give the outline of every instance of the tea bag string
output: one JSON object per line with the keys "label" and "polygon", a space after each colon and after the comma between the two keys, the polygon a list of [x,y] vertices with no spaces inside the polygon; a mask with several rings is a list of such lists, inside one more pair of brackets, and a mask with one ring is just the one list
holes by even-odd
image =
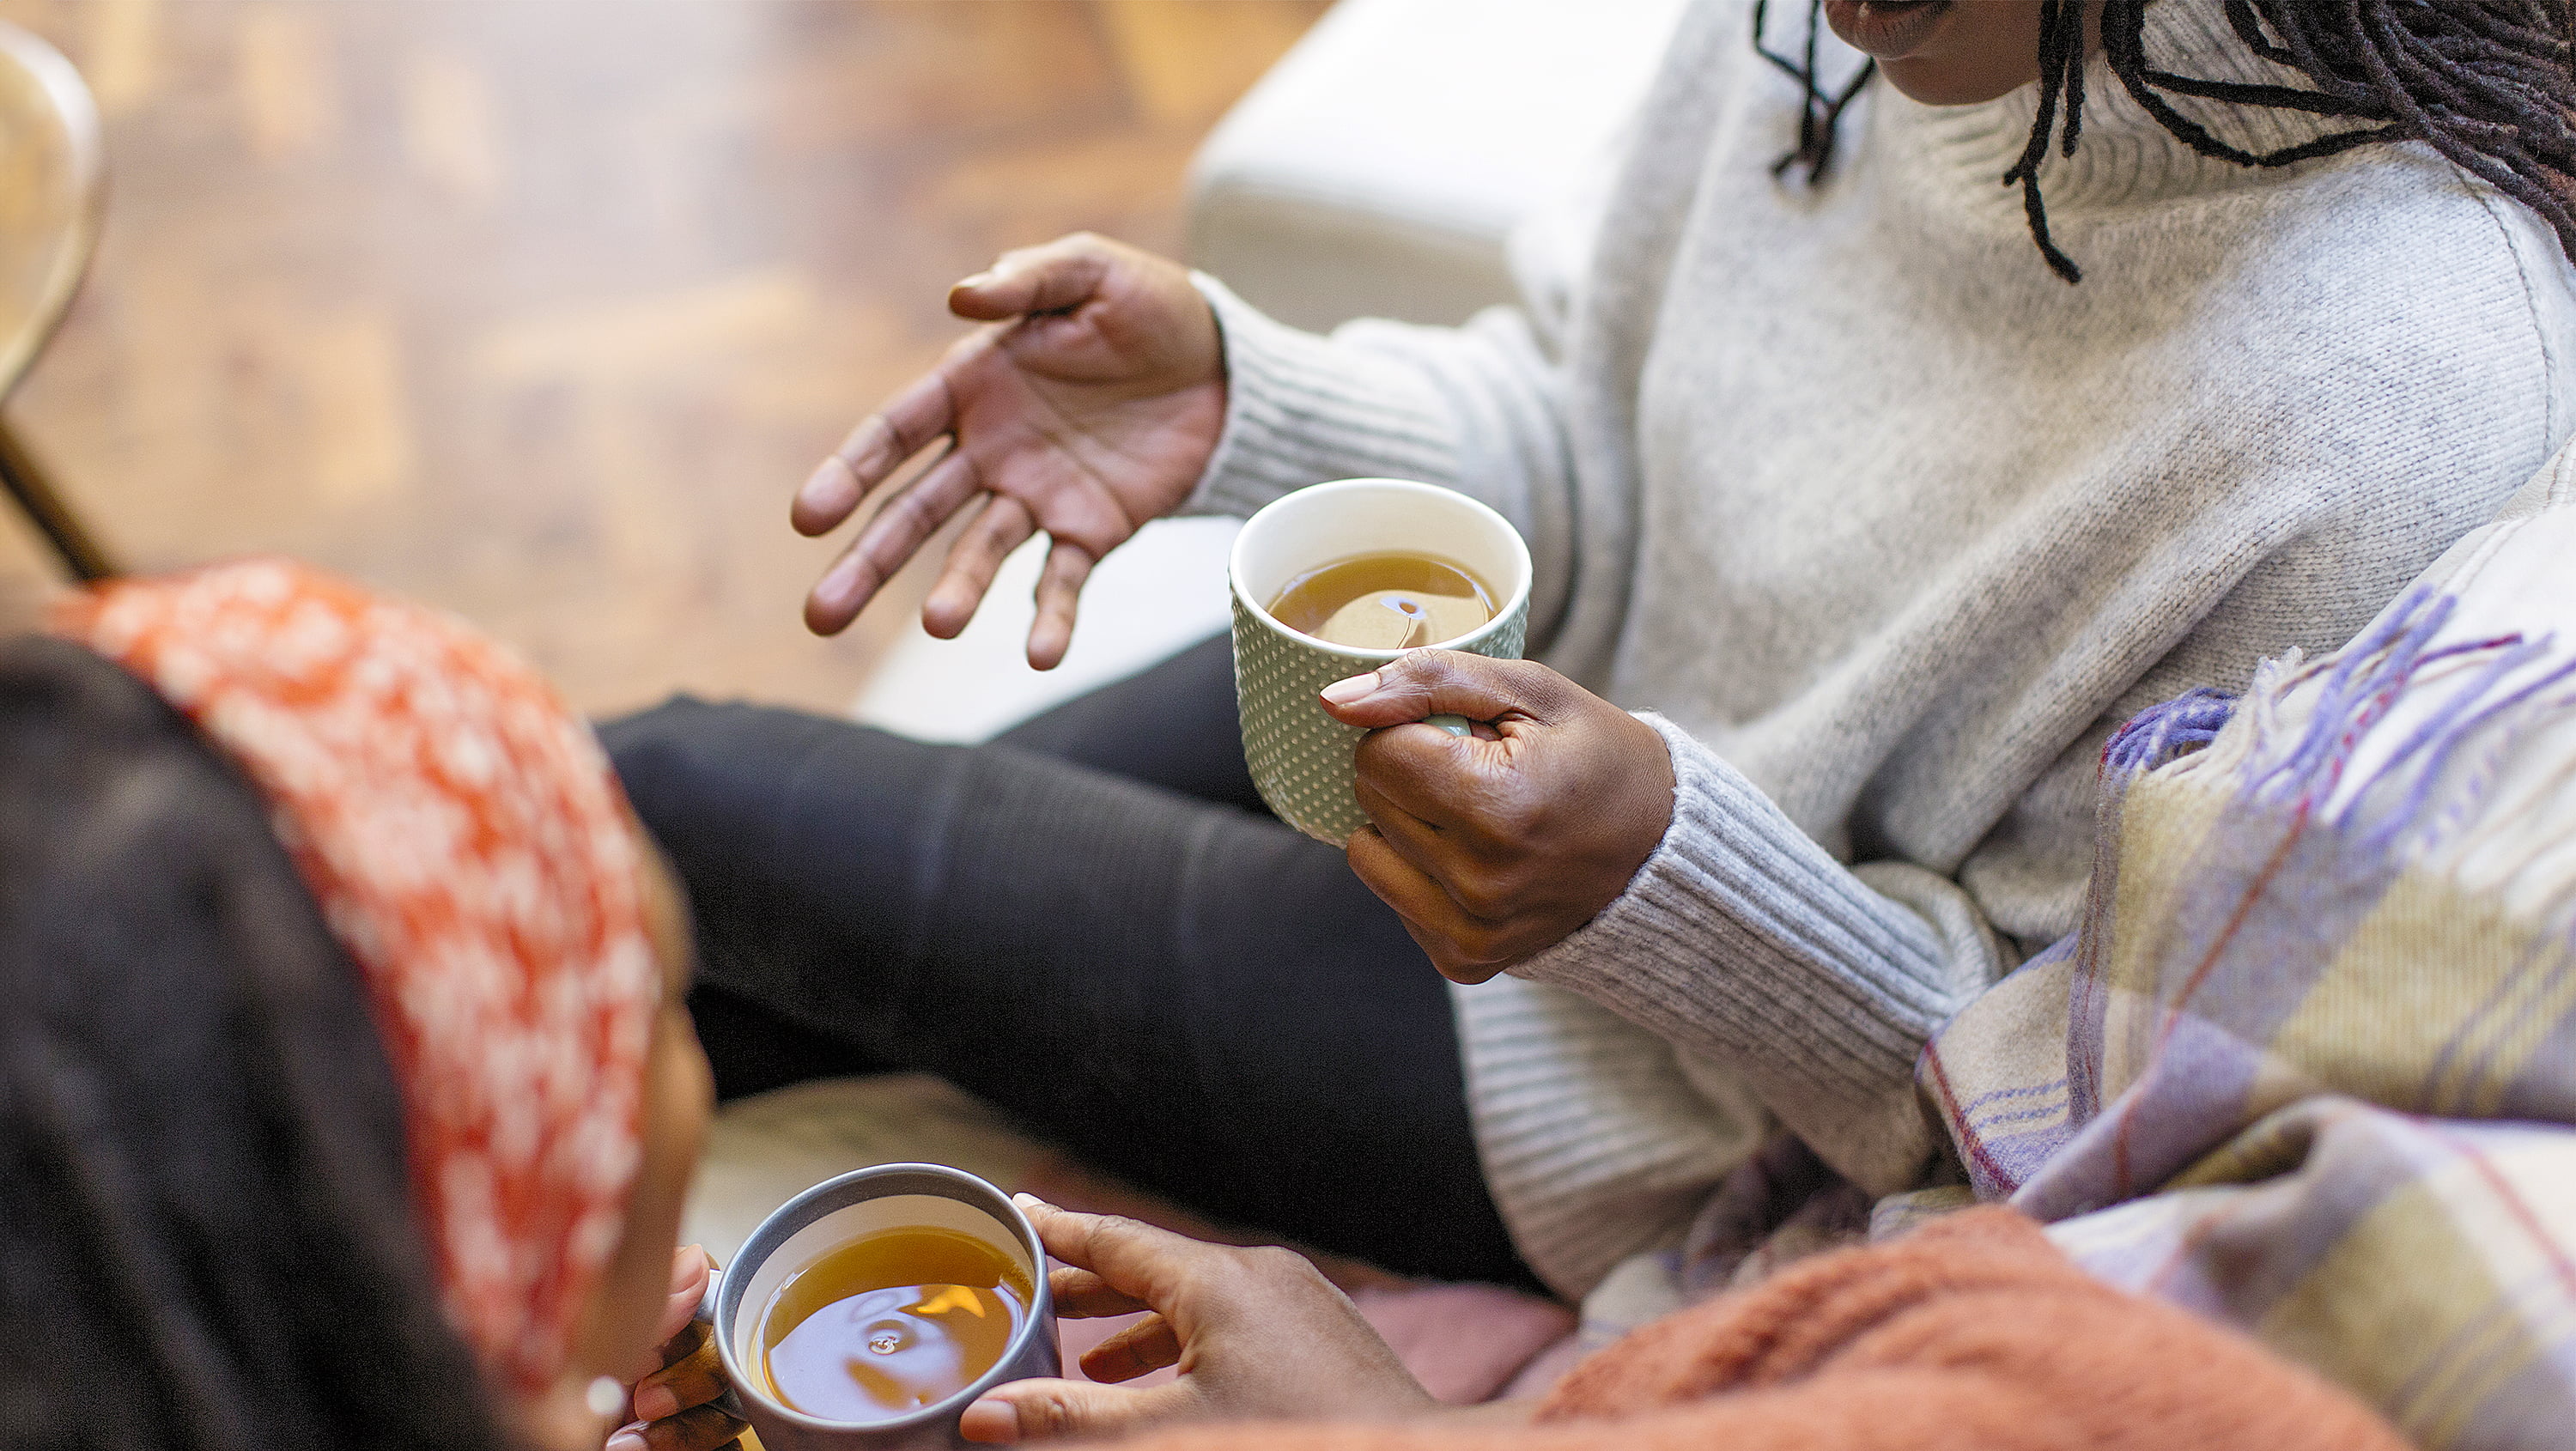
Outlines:
{"label": "tea bag string", "polygon": [[1394,648],[1401,650],[1415,648],[1418,640],[1428,633],[1428,611],[1412,599],[1399,597],[1388,603],[1407,620],[1407,630]]}

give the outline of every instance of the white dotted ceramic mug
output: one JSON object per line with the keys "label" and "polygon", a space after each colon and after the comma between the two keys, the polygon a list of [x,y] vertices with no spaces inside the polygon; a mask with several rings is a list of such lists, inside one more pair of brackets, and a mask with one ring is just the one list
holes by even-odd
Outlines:
{"label": "white dotted ceramic mug", "polygon": [[[1309,486],[1276,500],[1252,516],[1235,540],[1229,564],[1238,704],[1248,767],[1262,798],[1280,818],[1310,836],[1340,847],[1367,819],[1354,797],[1354,750],[1364,732],[1327,716],[1316,698],[1326,684],[1376,669],[1405,651],[1338,646],[1291,629],[1274,619],[1265,607],[1296,577],[1344,558],[1382,552],[1421,552],[1462,564],[1496,594],[1500,610],[1484,626],[1464,636],[1430,646],[1517,660],[1524,647],[1532,568],[1527,546],[1504,516],[1461,493],[1425,483],[1387,479],[1355,479]],[[1448,717],[1434,721],[1463,732],[1466,723]]]}

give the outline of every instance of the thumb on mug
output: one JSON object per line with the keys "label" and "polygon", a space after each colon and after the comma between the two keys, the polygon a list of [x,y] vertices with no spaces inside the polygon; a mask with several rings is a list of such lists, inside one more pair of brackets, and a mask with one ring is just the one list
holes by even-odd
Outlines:
{"label": "thumb on mug", "polygon": [[985,1444],[1011,1444],[1023,1441],[1074,1438],[1104,1438],[1173,1419],[1186,1410],[1195,1393],[1179,1381],[1144,1389],[1058,1379],[1032,1379],[1001,1385],[973,1402],[960,1417],[960,1432],[967,1440]]}
{"label": "thumb on mug", "polygon": [[1319,701],[1327,713],[1346,724],[1375,729],[1451,713],[1475,721],[1490,721],[1517,714],[1548,722],[1563,694],[1564,678],[1544,666],[1525,661],[1499,660],[1455,650],[1418,649],[1395,658],[1371,673],[1336,682],[1322,690]]}

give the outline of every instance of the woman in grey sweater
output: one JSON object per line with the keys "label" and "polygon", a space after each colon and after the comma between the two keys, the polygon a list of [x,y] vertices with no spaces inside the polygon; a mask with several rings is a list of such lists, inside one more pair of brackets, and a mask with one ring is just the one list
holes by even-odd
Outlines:
{"label": "woman in grey sweater", "polygon": [[[1428,1273],[1511,1273],[1511,1254],[1568,1295],[1679,1232],[1719,1177],[1776,1123],[1871,1193],[1914,1185],[1937,1153],[1910,1071],[1931,1029],[2075,917],[2089,861],[2091,769],[2107,731],[2137,708],[2195,685],[2238,686],[2262,655],[2332,648],[2548,457],[2576,424],[2576,271],[2569,266],[2569,12],[2562,0],[2310,5],[2281,0],[1829,0],[1821,45],[1744,0],[1702,0],[1685,19],[1610,194],[1587,270],[1454,330],[1362,321],[1320,338],[1265,319],[1211,278],[1088,236],[1012,254],[951,293],[956,313],[988,324],[858,429],[797,496],[797,527],[825,533],[915,454],[945,443],[814,587],[808,623],[840,629],[947,516],[981,500],[923,614],[935,635],[961,629],[1004,553],[1039,529],[1053,537],[1029,658],[1060,659],[1091,563],[1158,514],[1246,510],[1325,478],[1396,474],[1465,489],[1509,515],[1533,546],[1535,664],[1423,652],[1327,694],[1345,720],[1382,729],[1362,747],[1364,830],[1342,861],[1244,809],[1221,654],[1204,651],[981,750],[931,747],[785,713],[677,702],[607,732],[640,808],[689,876],[718,1006],[749,1013],[734,1071],[800,1033],[816,1067],[921,1066],[944,1071],[1200,1207]],[[1492,741],[1406,726],[1440,710],[1496,722]]]}

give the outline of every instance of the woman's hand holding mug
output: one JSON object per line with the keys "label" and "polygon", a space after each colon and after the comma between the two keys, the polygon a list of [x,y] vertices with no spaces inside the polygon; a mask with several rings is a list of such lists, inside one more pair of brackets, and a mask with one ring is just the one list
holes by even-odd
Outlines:
{"label": "woman's hand holding mug", "polygon": [[1242,1248],[1206,1243],[1127,1219],[1069,1212],[1022,1195],[1017,1200],[1060,1267],[1050,1277],[1059,1314],[1076,1319],[1153,1312],[1082,1356],[1083,1370],[1097,1382],[1119,1382],[1177,1364],[1180,1378],[1153,1388],[1046,1379],[1012,1382],[987,1393],[966,1411],[961,1428],[969,1440],[1000,1443],[1061,1437],[1102,1438],[1183,1421],[1264,1419],[1387,1420],[1429,1414],[1438,1406],[1348,1300],[1304,1256],[1279,1248]]}
{"label": "woman's hand holding mug", "polygon": [[636,1366],[630,1376],[630,1407],[637,1420],[610,1436],[605,1451],[712,1451],[734,1441],[745,1425],[715,1404],[727,1386],[716,1349],[705,1323],[693,1319],[716,1268],[704,1249],[693,1245],[677,1250],[670,1293],[658,1332],[663,1342],[647,1364]]}
{"label": "woman's hand holding mug", "polygon": [[1080,234],[1002,256],[990,270],[956,284],[947,301],[956,315],[988,324],[954,345],[936,367],[863,420],[797,493],[791,521],[802,534],[819,535],[836,528],[908,460],[946,439],[951,446],[878,511],[810,591],[805,613],[809,628],[826,635],[841,630],[944,522],[978,499],[986,506],[950,549],[944,570],[922,608],[925,629],[947,639],[966,627],[1006,554],[1041,529],[1054,541],[1038,589],[1027,659],[1040,670],[1059,664],[1069,643],[1079,590],[1096,562],[1147,522],[1178,507],[1200,476],[1221,434],[1226,395],[1222,350],[1213,313],[1179,264],[1099,237]]}
{"label": "woman's hand holding mug", "polygon": [[[1353,871],[1396,911],[1442,975],[1463,983],[1480,983],[1579,930],[1620,894],[1660,842],[1670,822],[1675,781],[1667,745],[1653,728],[1540,664],[1428,648],[1409,653],[1374,671],[1325,688],[1324,710],[1345,724],[1372,729],[1357,748],[1355,795],[1373,824],[1352,835],[1346,848]],[[1491,727],[1463,737],[1419,722],[1434,714],[1456,714]]]}

